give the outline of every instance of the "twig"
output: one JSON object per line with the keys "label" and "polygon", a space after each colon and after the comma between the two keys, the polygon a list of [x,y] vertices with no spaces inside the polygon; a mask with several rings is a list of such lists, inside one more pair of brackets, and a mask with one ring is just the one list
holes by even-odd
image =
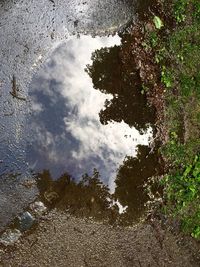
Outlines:
{"label": "twig", "polygon": [[16,78],[13,74],[12,85],[12,91],[10,93],[12,96],[20,100],[26,101],[26,98],[18,96],[18,93],[17,92],[19,91],[16,83]]}
{"label": "twig", "polygon": [[10,112],[12,113],[4,113],[4,116],[12,116],[14,113],[14,111]]}

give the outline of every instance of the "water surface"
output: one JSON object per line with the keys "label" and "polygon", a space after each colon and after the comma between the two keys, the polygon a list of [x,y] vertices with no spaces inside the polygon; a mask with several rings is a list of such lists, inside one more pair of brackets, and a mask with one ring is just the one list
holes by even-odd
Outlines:
{"label": "water surface", "polygon": [[[96,35],[103,35],[114,32],[129,21],[136,18],[136,6],[142,6],[142,10],[146,9],[148,5],[146,1],[117,1],[113,0],[77,1],[72,0],[68,1],[61,0],[55,5],[50,1],[43,0],[38,2],[24,0],[20,2],[14,1],[1,1],[0,18],[1,45],[0,56],[0,112],[1,116],[0,129],[0,229],[33,200],[36,194],[37,188],[24,186],[24,181],[34,179],[28,168],[30,167],[37,172],[45,168],[51,169],[53,179],[57,178],[63,171],[68,171],[78,180],[82,172],[92,173],[94,167],[101,168],[102,180],[109,184],[111,189],[115,188],[114,179],[116,170],[122,162],[125,155],[136,155],[136,143],[132,145],[134,126],[140,131],[146,122],[152,122],[150,115],[138,107],[146,106],[142,98],[134,103],[132,89],[120,90],[115,86],[112,93],[109,86],[105,84],[105,91],[107,91],[107,101],[105,107],[102,107],[105,95],[99,93],[99,101],[94,104],[96,110],[103,109],[100,113],[100,120],[105,126],[98,136],[94,134],[92,149],[83,138],[83,134],[75,132],[79,128],[71,125],[78,125],[77,118],[73,120],[71,116],[76,117],[76,109],[80,112],[80,96],[78,105],[74,110],[70,107],[76,105],[71,93],[66,93],[66,80],[58,75],[58,79],[47,71],[45,79],[41,78],[42,82],[46,79],[47,86],[41,85],[46,89],[41,93],[34,89],[34,82],[40,75],[41,70],[34,78],[31,86],[32,90],[31,94],[34,100],[34,115],[28,116],[30,95],[28,91],[31,78],[47,57],[48,53],[56,46],[58,50],[66,49],[70,55],[69,46],[70,42],[75,46],[75,41],[71,41],[67,44],[58,47],[58,43],[69,38],[72,34],[85,33]],[[27,98],[27,101],[18,101],[10,95],[13,73],[16,77],[20,96]],[[93,64],[89,57],[92,50],[110,45],[119,44],[119,40],[110,42],[100,40],[101,44],[90,46],[84,53],[88,54],[88,59],[84,64]],[[98,130],[97,115],[92,114],[86,120],[92,121],[92,129]],[[138,135],[138,143],[147,143],[145,133],[143,137]],[[88,134],[89,128],[82,122],[83,127],[90,139],[94,131]],[[104,51],[102,64],[110,53]],[[115,135],[115,138],[106,140],[105,136]],[[98,142],[100,137],[104,140],[101,148]],[[138,113],[142,113],[143,123],[139,119]],[[113,68],[106,68],[107,76],[112,75],[108,70]],[[119,48],[112,48],[113,56]],[[42,105],[46,112],[38,112]],[[136,102],[143,103],[132,109]],[[124,127],[119,126],[118,122],[124,123]],[[92,74],[88,68],[88,78]],[[74,53],[76,60],[77,62],[78,53]],[[63,76],[67,77],[61,66]],[[74,72],[71,76],[77,80]],[[81,110],[81,119],[85,118]],[[70,56],[63,56],[69,61]],[[31,136],[28,128],[33,130]],[[118,145],[112,142],[117,139]],[[54,73],[59,72],[54,67]],[[96,71],[97,77],[101,72]],[[96,88],[95,80],[91,77]],[[45,64],[51,61],[50,57]],[[49,79],[50,74],[54,79]],[[121,83],[119,78],[116,83]],[[48,96],[48,91],[53,97]],[[70,81],[76,84],[76,80]],[[102,92],[102,86],[98,89]],[[54,121],[50,124],[46,121]],[[51,143],[53,138],[55,144]],[[84,79],[80,78],[83,84]],[[70,124],[73,130],[69,129]],[[68,68],[68,73],[72,73]],[[51,118],[47,113],[51,113]],[[86,157],[82,157],[85,152]]]}
{"label": "water surface", "polygon": [[[93,88],[93,83],[86,70],[87,65],[92,65],[92,53],[103,48],[119,47],[121,42],[119,37],[116,35],[112,37],[99,37],[93,38],[89,36],[82,36],[79,38],[74,38],[65,43],[58,46],[47,61],[44,66],[34,77],[30,89],[30,94],[32,101],[32,114],[30,120],[31,134],[30,145],[28,150],[27,159],[31,167],[34,171],[39,172],[45,169],[49,170],[54,179],[58,178],[62,173],[67,172],[76,179],[79,180],[84,173],[92,174],[94,167],[99,171],[104,182],[113,190],[116,171],[123,162],[126,156],[136,156],[138,144],[143,145],[148,145],[152,136],[152,130],[150,126],[141,133],[134,126],[130,126],[122,120],[121,122],[112,120],[105,124],[101,124],[99,113],[105,109],[104,105],[106,101],[111,101],[117,96],[110,93],[103,93],[99,90]],[[111,64],[110,68],[117,68]],[[112,82],[111,87],[115,86]]]}

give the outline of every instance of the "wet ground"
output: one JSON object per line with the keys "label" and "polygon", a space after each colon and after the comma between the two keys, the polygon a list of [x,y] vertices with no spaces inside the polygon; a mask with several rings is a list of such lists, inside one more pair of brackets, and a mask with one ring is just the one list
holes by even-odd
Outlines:
{"label": "wet ground", "polygon": [[164,231],[155,225],[154,226],[145,224],[129,228],[115,228],[99,223],[84,219],[78,219],[73,217],[68,214],[54,211],[48,214],[40,224],[38,228],[32,233],[22,239],[20,243],[17,243],[14,249],[7,249],[7,251],[0,250],[0,263],[2,267],[12,266],[16,267],[25,266],[35,267],[40,266],[57,266],[61,267],[65,266],[76,267],[76,266],[93,267],[103,266],[108,267],[124,266],[145,267],[149,266],[154,267],[160,266],[167,267],[194,267],[199,266],[194,260],[189,252],[188,247],[194,249],[194,244],[189,240],[182,241],[182,246],[172,234],[168,231]]}
{"label": "wet ground", "polygon": [[[152,137],[153,112],[147,107],[145,98],[140,94],[137,82],[137,73],[131,73],[132,66],[126,67],[121,63],[125,60],[120,56],[123,45],[119,36],[102,37],[118,30],[122,32],[125,24],[137,16],[136,8],[144,10],[147,6],[143,3],[131,1],[72,1],[66,5],[64,1],[50,1],[46,0],[39,3],[32,1],[1,1],[0,18],[1,45],[0,56],[1,60],[0,75],[1,100],[0,105],[1,118],[0,125],[1,129],[0,136],[1,145],[0,150],[0,188],[1,192],[0,209],[0,229],[32,201],[40,190],[34,180],[36,176],[40,176],[44,169],[49,170],[49,175],[53,181],[67,172],[71,180],[80,181],[83,174],[87,173],[91,179],[96,171],[100,174],[100,181],[109,186],[109,193],[115,191],[115,187],[121,187],[116,190],[115,201],[121,202],[125,208],[135,198],[135,207],[143,206],[143,198],[138,196],[143,191],[142,185],[147,176],[157,172],[151,163],[157,161],[156,156],[150,155],[148,160],[149,149],[140,147],[141,156],[145,162],[145,166],[126,175],[127,169],[135,168],[140,159],[126,158],[136,156],[137,145],[148,145]],[[147,167],[148,171],[142,176],[142,169]],[[135,197],[123,198],[124,193]],[[136,188],[140,188],[138,193],[133,194],[131,190],[136,192]],[[124,176],[128,177],[125,184]],[[114,181],[117,176],[116,185]],[[93,38],[91,36],[100,36]]]}
{"label": "wet ground", "polygon": [[0,231],[0,266],[77,266],[198,266],[198,249],[192,240],[174,236],[171,231],[161,227],[161,223],[154,218],[138,224],[145,212],[145,206],[149,198],[144,188],[148,178],[163,172],[153,139],[154,135],[155,110],[148,105],[146,98],[142,93],[141,83],[147,75],[136,67],[135,58],[137,49],[130,53],[130,48],[138,48],[136,43],[132,47],[134,36],[130,37],[124,30],[128,24],[136,19],[138,10],[143,13],[148,7],[148,1],[117,1],[113,0],[75,1],[54,0],[30,1],[0,1],[0,114]]}

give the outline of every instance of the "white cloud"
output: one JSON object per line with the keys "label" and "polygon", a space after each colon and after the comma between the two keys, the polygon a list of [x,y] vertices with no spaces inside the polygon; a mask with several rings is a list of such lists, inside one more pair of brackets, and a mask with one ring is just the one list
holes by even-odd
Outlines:
{"label": "white cloud", "polygon": [[[54,144],[48,147],[49,160],[55,159],[55,163],[60,161],[63,162],[63,153],[67,153],[68,157],[65,163],[66,167],[73,161],[76,167],[83,170],[99,166],[108,175],[110,187],[114,189],[114,178],[116,170],[123,161],[126,155],[135,157],[138,144],[148,145],[149,139],[152,135],[150,127],[145,134],[141,135],[134,127],[130,128],[127,124],[122,121],[121,123],[111,122],[106,125],[102,125],[99,120],[99,112],[104,106],[105,99],[112,99],[112,95],[106,95],[97,90],[93,89],[91,78],[88,75],[84,70],[87,64],[91,64],[91,55],[95,50],[106,46],[108,47],[121,44],[119,36],[109,37],[99,37],[93,38],[89,36],[84,36],[79,39],[71,39],[66,43],[57,48],[48,61],[49,67],[40,73],[40,77],[46,80],[55,79],[60,85],[59,90],[65,100],[66,106],[71,111],[63,119],[65,125],[66,137],[68,132],[74,139],[78,141],[78,147],[67,147],[63,146],[67,151],[62,151],[58,150],[57,145],[59,142],[59,136],[50,136],[46,133],[46,144],[49,137]],[[38,113],[40,111],[41,103],[34,103],[34,107]],[[52,92],[47,87],[45,93],[51,96]],[[60,136],[63,143],[63,137]],[[91,166],[94,162],[95,166]],[[94,159],[98,157],[97,161]]]}

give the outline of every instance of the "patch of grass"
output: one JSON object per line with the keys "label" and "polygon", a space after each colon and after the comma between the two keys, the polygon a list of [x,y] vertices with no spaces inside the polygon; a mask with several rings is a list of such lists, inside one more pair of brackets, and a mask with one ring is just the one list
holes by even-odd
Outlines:
{"label": "patch of grass", "polygon": [[193,3],[193,10],[194,10],[193,14],[193,18],[198,21],[200,21],[200,1],[198,0],[194,0],[192,1]]}
{"label": "patch of grass", "polygon": [[177,22],[179,23],[185,21],[186,17],[186,12],[189,1],[187,0],[178,0],[174,2],[174,16]]}
{"label": "patch of grass", "polygon": [[161,148],[161,152],[168,163],[169,167],[169,172],[163,181],[165,193],[166,206],[163,208],[180,220],[182,229],[196,238],[200,238],[200,0],[173,0],[173,4],[174,10],[173,14],[177,23],[177,27],[167,35],[163,37],[159,35],[155,48],[155,62],[160,65],[161,75],[161,81],[165,87],[165,129],[167,129],[167,134],[166,142]]}
{"label": "patch of grass", "polygon": [[169,175],[166,175],[162,182],[165,186],[165,191],[167,202],[167,207],[168,212],[170,211],[172,215],[180,219],[181,225],[183,230],[189,233],[196,238],[200,238],[200,156],[195,156],[195,157],[192,163],[185,166],[182,171],[177,171]]}
{"label": "patch of grass", "polygon": [[[163,91],[165,100],[165,106],[164,113],[165,119],[163,128],[166,129],[165,144],[160,148],[161,153],[168,164],[168,173],[163,181],[165,193],[165,198],[166,204],[163,209],[177,218],[181,223],[182,229],[196,238],[200,238],[200,0],[172,0],[173,4],[173,10],[172,15],[176,22],[176,27],[170,30],[162,26],[162,30],[157,28],[153,31],[147,33],[145,43],[147,49],[152,51],[154,55],[154,61],[160,68],[160,80],[165,87]],[[163,20],[163,26],[168,24]]]}
{"label": "patch of grass", "polygon": [[172,87],[173,83],[173,75],[169,69],[168,69],[164,66],[162,66],[161,76],[161,80],[165,86],[167,88],[168,88]]}
{"label": "patch of grass", "polygon": [[177,23],[181,23],[186,21],[189,19],[193,19],[197,21],[200,21],[200,4],[199,0],[174,0],[173,3],[173,15]]}
{"label": "patch of grass", "polygon": [[[165,43],[165,47],[164,58],[165,62],[170,62],[169,64],[162,66],[161,76],[161,80],[168,89],[165,95],[166,101],[166,125],[169,133],[176,132],[179,138],[173,146],[174,141],[169,134],[169,140],[165,147],[167,147],[167,151],[176,151],[177,155],[183,153],[180,151],[184,150],[184,153],[188,155],[187,150],[191,151],[192,146],[195,152],[190,155],[193,156],[196,152],[196,148],[193,144],[195,139],[198,144],[200,137],[200,120],[199,122],[200,112],[200,24],[195,21],[193,24],[186,25],[183,27],[178,28],[170,35]],[[181,3],[190,3],[187,1],[181,1],[173,0],[177,5]],[[170,161],[174,161],[174,157],[170,157],[170,152],[167,152]],[[189,1],[194,4],[194,0]],[[183,134],[180,134],[181,130]]]}

